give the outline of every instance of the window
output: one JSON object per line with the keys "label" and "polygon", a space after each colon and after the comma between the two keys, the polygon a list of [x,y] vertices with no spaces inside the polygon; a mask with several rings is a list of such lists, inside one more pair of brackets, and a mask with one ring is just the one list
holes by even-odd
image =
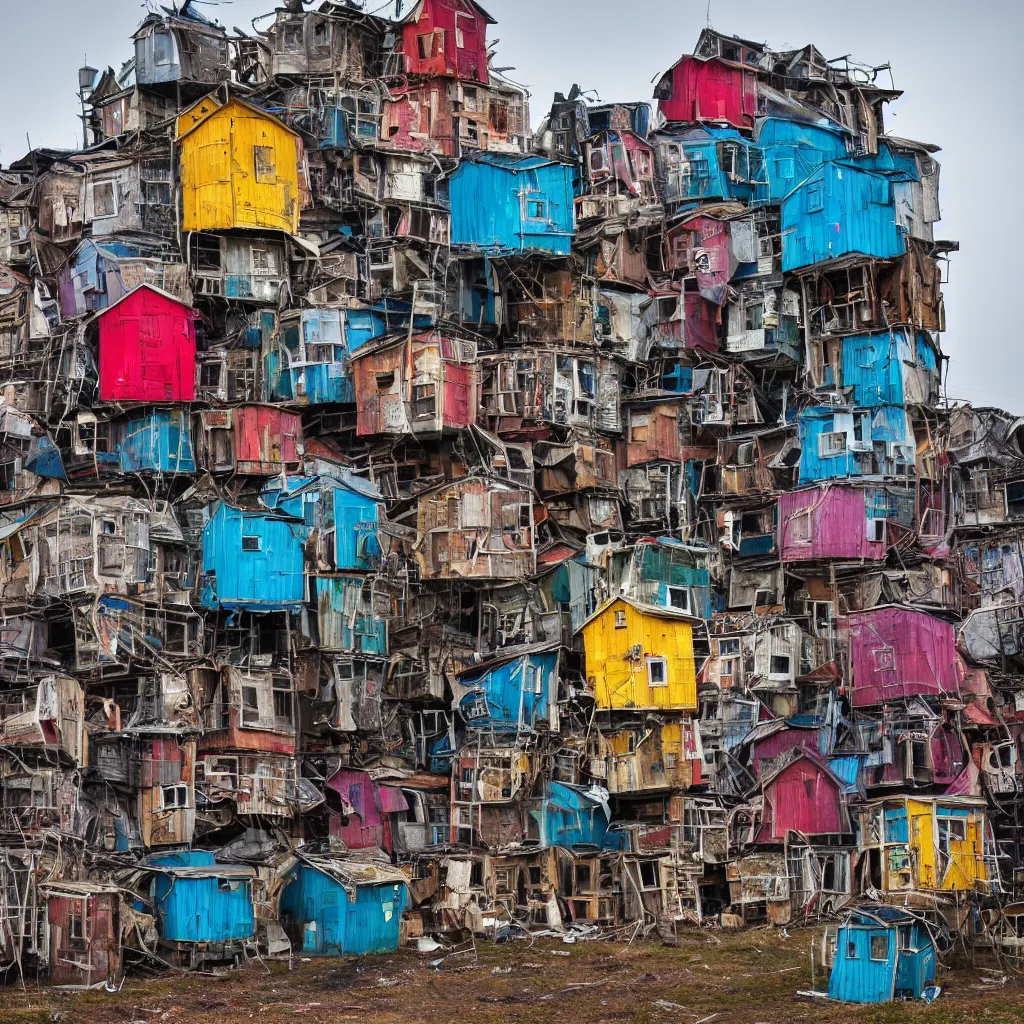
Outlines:
{"label": "window", "polygon": [[161,806],[163,810],[187,808],[189,805],[188,797],[189,793],[189,788],[187,784],[177,784],[179,785],[161,786]]}
{"label": "window", "polygon": [[590,170],[592,174],[605,174],[608,170],[608,163],[606,154],[603,149],[593,148],[590,154]]}
{"label": "window", "polygon": [[806,212],[811,213],[824,211],[824,186],[820,183],[818,183],[808,186],[805,194]]}
{"label": "window", "polygon": [[262,538],[258,536],[242,536],[242,552],[258,552],[262,550]]}
{"label": "window", "polygon": [[154,63],[159,67],[174,64],[174,42],[170,31],[159,29],[154,32],[153,39],[153,45]]}
{"label": "window", "polygon": [[856,943],[852,941],[848,941],[846,955],[847,959],[857,959],[858,955]]}
{"label": "window", "polygon": [[218,388],[220,385],[222,366],[218,361],[211,363],[202,363],[200,369],[200,386],[206,388]]}
{"label": "window", "polygon": [[242,713],[242,725],[257,725],[260,719],[258,695],[258,689],[254,686],[242,686],[241,691]]}
{"label": "window", "polygon": [[436,384],[413,385],[413,404],[414,418],[426,418],[433,417],[436,412]]}
{"label": "window", "polygon": [[490,105],[489,118],[491,129],[499,135],[507,135],[509,130],[509,103],[501,100],[492,99]]}
{"label": "window", "polygon": [[818,453],[820,458],[827,458],[839,456],[845,454],[847,450],[847,434],[842,431],[822,432],[818,438]]}
{"label": "window", "polygon": [[793,158],[777,158],[775,161],[775,173],[777,178],[789,180],[795,177],[795,162]]}
{"label": "window", "polygon": [[626,613],[622,610],[617,610],[615,613],[615,629],[625,629],[627,626]]}
{"label": "window", "polygon": [[690,594],[689,589],[682,587],[675,587],[669,586],[667,589],[667,600],[668,606],[688,613],[691,611]]}
{"label": "window", "polygon": [[783,655],[772,655],[770,661],[770,673],[773,675],[780,675],[789,676],[791,668],[791,660],[789,656]]}
{"label": "window", "polygon": [[275,678],[273,682],[273,696],[275,727],[290,726],[293,722],[293,708],[292,691],[290,681],[286,679],[280,680]]}
{"label": "window", "polygon": [[74,942],[88,942],[87,905],[85,900],[68,900],[69,911],[67,920],[68,938]]}
{"label": "window", "polygon": [[253,247],[251,251],[252,267],[253,276],[269,276],[276,273],[276,260],[273,254],[269,250],[257,247]]}
{"label": "window", "polygon": [[870,956],[871,960],[887,961],[889,957],[889,938],[888,934],[872,934],[870,941]]}
{"label": "window", "polygon": [[540,200],[527,200],[527,218],[533,220],[545,220],[547,217],[547,205],[546,201]]}
{"label": "window", "polygon": [[630,442],[645,443],[649,440],[649,423],[650,419],[649,415],[635,416],[630,423]]}
{"label": "window", "polygon": [[732,656],[740,654],[740,642],[738,638],[732,638],[730,639],[722,639],[718,641],[719,656]]}
{"label": "window", "polygon": [[255,146],[254,151],[256,182],[272,184],[276,183],[276,153],[273,147],[265,146]]}
{"label": "window", "polygon": [[886,543],[886,520],[879,518],[871,518],[867,520],[867,541],[874,543]]}
{"label": "window", "polygon": [[171,203],[171,185],[167,182],[145,182],[145,199],[147,205],[156,206],[169,206]]}
{"label": "window", "polygon": [[639,864],[642,889],[655,889],[660,888],[658,876],[658,865],[656,861],[641,861]]}
{"label": "window", "polygon": [[304,50],[304,40],[303,25],[301,21],[300,22],[288,23],[284,25],[283,42],[283,50],[292,52]]}
{"label": "window", "polygon": [[117,204],[115,188],[115,183],[111,181],[95,182],[91,187],[92,193],[93,217],[98,218],[117,216]]}
{"label": "window", "polygon": [[444,29],[435,29],[432,33],[417,35],[417,52],[420,59],[424,60],[441,56],[444,48]]}
{"label": "window", "polygon": [[667,663],[665,657],[648,657],[647,662],[648,684],[652,687],[660,687],[667,686]]}
{"label": "window", "polygon": [[381,373],[376,374],[376,388],[379,393],[388,392],[392,389],[395,383],[395,372]]}

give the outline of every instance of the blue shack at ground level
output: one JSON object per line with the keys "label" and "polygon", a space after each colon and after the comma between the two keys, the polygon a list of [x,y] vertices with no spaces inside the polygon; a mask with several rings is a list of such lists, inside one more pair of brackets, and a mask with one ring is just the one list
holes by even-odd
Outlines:
{"label": "blue shack at ground level", "polygon": [[901,998],[923,999],[934,986],[936,973],[936,949],[927,925],[918,917],[895,907],[880,906],[853,911],[838,929],[835,953],[828,989],[829,998],[848,1002],[865,1003],[886,1002]]}
{"label": "blue shack at ground level", "polygon": [[160,942],[175,952],[178,960],[191,966],[204,960],[232,959],[255,934],[255,916],[253,900],[253,883],[256,873],[251,867],[216,863],[213,851],[183,850],[149,857],[142,867],[153,871],[151,894]]}
{"label": "blue shack at ground level", "polygon": [[391,866],[325,857],[302,857],[292,868],[280,899],[280,920],[294,951],[309,955],[367,955],[393,952],[399,947],[401,918],[408,901],[405,875]]}

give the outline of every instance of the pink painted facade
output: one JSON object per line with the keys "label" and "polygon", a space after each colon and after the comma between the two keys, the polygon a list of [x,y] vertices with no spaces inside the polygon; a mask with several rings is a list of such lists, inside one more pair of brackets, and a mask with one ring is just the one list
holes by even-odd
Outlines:
{"label": "pink painted facade", "polygon": [[722,305],[728,297],[728,284],[739,266],[733,255],[729,223],[713,217],[701,215],[692,218],[667,230],[665,234],[666,269],[692,274],[696,281],[700,295],[717,305]]}
{"label": "pink painted facade", "polygon": [[761,843],[783,842],[791,830],[806,836],[846,834],[852,831],[841,783],[818,758],[804,752],[764,782],[762,821],[755,840]]}
{"label": "pink painted facade", "polygon": [[410,15],[402,30],[402,43],[406,73],[415,76],[439,76],[488,83],[486,34],[488,25],[496,23],[474,0],[421,0]]}
{"label": "pink painted facade", "polygon": [[903,607],[884,607],[851,614],[846,620],[849,637],[849,650],[853,707],[867,707],[918,695],[959,695],[961,672],[955,645],[955,631],[951,624],[922,612]]}
{"label": "pink painted facade", "polygon": [[766,762],[774,761],[791,750],[806,749],[816,753],[819,749],[820,730],[816,729],[783,728],[751,744],[751,760],[756,775],[760,777],[764,770]]}
{"label": "pink painted facade", "polygon": [[757,112],[758,100],[757,80],[753,71],[716,59],[702,60],[692,56],[685,56],[662,77],[656,92],[660,111],[668,121],[726,123],[740,129],[752,129]]}
{"label": "pink painted facade", "polygon": [[339,837],[349,849],[365,849],[375,847],[390,851],[392,847],[391,823],[387,816],[408,811],[409,805],[401,789],[377,784],[366,771],[355,769],[342,769],[328,781],[326,788],[341,798],[342,804],[351,806],[352,812],[340,813],[332,807],[329,819],[330,836]]}
{"label": "pink painted facade", "polygon": [[876,541],[869,536],[869,524],[866,514],[865,491],[853,487],[828,486],[780,494],[778,519],[779,545],[783,562],[841,558],[883,560],[887,554],[885,540]]}
{"label": "pink painted facade", "polygon": [[142,285],[98,315],[100,399],[104,401],[187,402],[195,400],[196,352],[195,311],[175,298],[148,285]]}

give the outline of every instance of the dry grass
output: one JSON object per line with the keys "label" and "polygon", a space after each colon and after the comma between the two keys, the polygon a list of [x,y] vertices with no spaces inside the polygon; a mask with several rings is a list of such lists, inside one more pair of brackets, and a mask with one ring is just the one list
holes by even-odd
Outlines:
{"label": "dry grass", "polygon": [[[118,995],[59,993],[41,986],[6,990],[0,1004],[0,1024],[231,1024],[235,1022],[333,1024],[352,1020],[367,1024],[546,1024],[698,1024],[786,1024],[793,1021],[948,1024],[975,1021],[997,1024],[1024,1022],[1024,979],[1012,979],[1004,985],[982,984],[979,972],[965,967],[942,973],[943,997],[932,1006],[906,1003],[872,1007],[856,1007],[799,998],[796,991],[809,988],[812,930],[794,930],[788,940],[772,929],[725,935],[688,932],[676,949],[653,943],[584,942],[569,946],[553,940],[499,946],[480,944],[477,959],[453,958],[432,969],[428,958],[411,952],[361,959],[273,962],[219,975],[166,975],[152,980],[128,979]],[[819,970],[818,987],[825,985]]]}

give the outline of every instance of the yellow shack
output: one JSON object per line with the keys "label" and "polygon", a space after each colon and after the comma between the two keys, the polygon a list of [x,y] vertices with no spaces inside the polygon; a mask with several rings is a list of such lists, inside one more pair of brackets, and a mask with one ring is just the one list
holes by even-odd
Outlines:
{"label": "yellow shack", "polygon": [[278,230],[294,234],[298,232],[300,212],[299,166],[301,151],[301,137],[268,113],[236,98],[224,102],[211,94],[180,114],[177,123],[177,143],[179,147],[183,226],[184,232],[241,229]]}
{"label": "yellow shack", "polygon": [[984,800],[966,797],[901,796],[868,802],[860,813],[863,885],[885,893],[946,892],[961,890],[991,891],[996,887],[995,848]]}
{"label": "yellow shack", "polygon": [[668,608],[644,605],[622,597],[614,597],[607,601],[580,627],[584,640],[588,684],[595,694],[598,709],[697,710],[697,694],[691,617]]}

